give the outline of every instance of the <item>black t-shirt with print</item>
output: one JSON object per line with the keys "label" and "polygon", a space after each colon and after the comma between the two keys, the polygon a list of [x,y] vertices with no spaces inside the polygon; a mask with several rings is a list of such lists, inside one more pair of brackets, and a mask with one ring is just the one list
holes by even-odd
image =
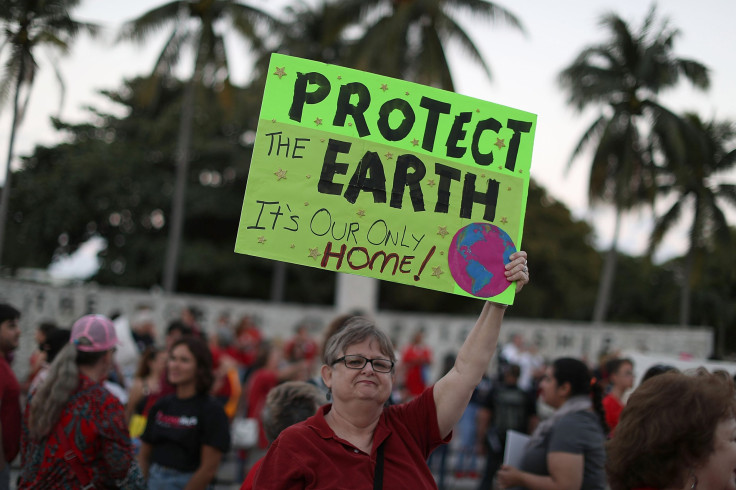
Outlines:
{"label": "black t-shirt with print", "polygon": [[157,401],[149,412],[145,430],[141,437],[142,441],[152,445],[151,463],[156,463],[162,466],[184,472],[193,472],[200,466],[201,445],[207,445],[215,448],[224,453],[228,452],[230,445],[229,421],[221,404],[209,395],[198,395],[182,400],[173,395],[168,395]]}

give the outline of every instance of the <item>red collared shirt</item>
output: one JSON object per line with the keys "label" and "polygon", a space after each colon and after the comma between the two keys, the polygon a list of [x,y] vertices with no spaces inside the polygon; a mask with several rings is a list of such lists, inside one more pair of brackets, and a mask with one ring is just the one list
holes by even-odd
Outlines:
{"label": "red collared shirt", "polygon": [[372,490],[378,445],[384,444],[384,488],[437,489],[436,483],[426,463],[426,459],[434,448],[450,440],[451,434],[444,440],[440,437],[432,386],[420,396],[408,403],[385,408],[375,429],[373,447],[370,455],[363,452],[348,442],[337,437],[325,420],[325,415],[332,409],[330,404],[321,407],[315,415],[300,423],[285,429],[271,446],[255,477],[254,489],[333,489]]}

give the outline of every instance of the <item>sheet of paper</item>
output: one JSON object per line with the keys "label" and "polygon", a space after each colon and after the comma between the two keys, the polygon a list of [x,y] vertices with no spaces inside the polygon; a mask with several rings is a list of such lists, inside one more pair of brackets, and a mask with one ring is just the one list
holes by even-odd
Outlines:
{"label": "sheet of paper", "polygon": [[524,454],[527,443],[531,437],[527,435],[513,430],[508,430],[507,433],[504,457],[503,463],[517,468],[520,466],[522,458]]}

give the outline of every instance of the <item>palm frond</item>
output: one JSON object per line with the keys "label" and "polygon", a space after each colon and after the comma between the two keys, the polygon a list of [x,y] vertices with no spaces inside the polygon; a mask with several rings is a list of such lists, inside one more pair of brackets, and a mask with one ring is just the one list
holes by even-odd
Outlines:
{"label": "palm frond", "polygon": [[[448,40],[454,40],[458,42],[468,56],[483,69],[489,80],[493,80],[491,70],[477,47],[473,41],[465,31],[451,16],[441,13],[436,21],[437,30],[440,36]],[[447,65],[444,50],[440,50],[441,55],[444,60],[444,64]],[[431,26],[426,26],[425,31],[427,37],[429,37],[427,31],[431,29]],[[442,43],[441,39],[437,38],[438,42]]]}
{"label": "palm frond", "polygon": [[584,131],[584,132],[573,151],[568,161],[566,169],[568,172],[574,161],[584,149],[592,141],[601,137],[601,133],[605,130],[605,126],[609,123],[609,119],[602,114]]}
{"label": "palm frond", "polygon": [[446,0],[442,3],[448,7],[467,14],[471,17],[486,21],[497,22],[505,24],[519,30],[522,34],[527,35],[526,31],[521,21],[517,16],[507,9],[495,3],[485,0]]}
{"label": "palm frond", "polygon": [[678,200],[667,212],[656,220],[654,227],[649,240],[648,255],[651,257],[661,243],[666,234],[679,220],[682,213],[682,200]]}
{"label": "palm frond", "polygon": [[158,31],[166,25],[178,22],[185,6],[187,2],[180,0],[175,0],[150,10],[146,12],[137,18],[123,24],[117,36],[117,41],[127,41],[142,42],[151,35]]}

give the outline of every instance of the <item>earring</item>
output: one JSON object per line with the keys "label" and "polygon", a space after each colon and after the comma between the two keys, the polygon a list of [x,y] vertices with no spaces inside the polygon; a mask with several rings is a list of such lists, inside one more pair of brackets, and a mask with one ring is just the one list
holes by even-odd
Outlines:
{"label": "earring", "polygon": [[326,395],[326,398],[329,402],[332,398],[331,388],[328,388]]}
{"label": "earring", "polygon": [[690,488],[690,490],[696,490],[698,482],[697,476],[691,471],[691,475],[693,479],[693,482]]}

